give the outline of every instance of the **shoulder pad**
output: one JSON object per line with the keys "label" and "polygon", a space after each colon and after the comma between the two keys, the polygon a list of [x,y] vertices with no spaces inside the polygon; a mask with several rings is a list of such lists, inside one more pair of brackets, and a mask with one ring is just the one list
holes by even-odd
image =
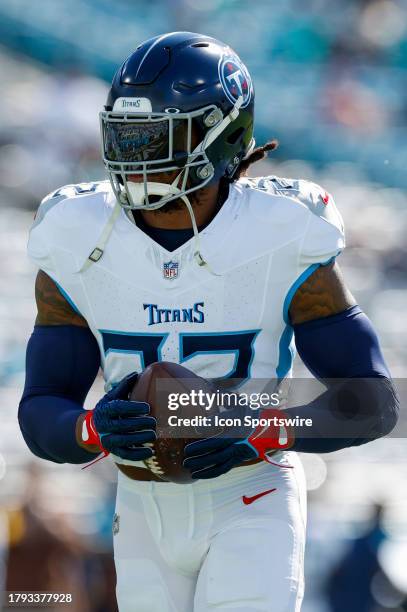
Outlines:
{"label": "shoulder pad", "polygon": [[274,176],[270,176],[266,177],[259,178],[259,187],[266,190],[270,190],[270,186],[274,192],[283,194],[292,195],[300,191],[300,180],[289,178],[285,178]]}
{"label": "shoulder pad", "polygon": [[35,215],[33,227],[34,227],[40,223],[48,212],[57,204],[63,200],[70,199],[80,196],[102,191],[110,186],[109,181],[102,181],[98,182],[94,182],[75,184],[66,185],[52,192],[43,198]]}
{"label": "shoulder pad", "polygon": [[66,185],[54,191],[49,194],[42,200],[41,204],[49,200],[54,198],[58,198],[62,199],[71,198],[94,192],[100,190],[100,188],[108,183],[108,181],[102,181],[100,182],[93,182],[76,184],[72,184]]}
{"label": "shoulder pad", "polygon": [[303,179],[299,179],[283,178],[275,176],[266,176],[268,177],[245,178],[245,183],[253,188],[270,194],[271,195],[287,197],[305,206],[313,213],[318,216],[340,225],[343,229],[339,214],[335,205],[334,198],[327,191],[317,184],[311,181]]}
{"label": "shoulder pad", "polygon": [[244,177],[242,180],[249,186],[255,189],[277,195],[283,195],[292,196],[300,191],[299,182],[301,181],[288,178],[282,178],[274,176],[268,176],[266,177]]}
{"label": "shoulder pad", "polygon": [[270,176],[251,179],[250,180],[254,188],[278,195],[288,196],[299,200],[303,203],[312,208],[319,204],[326,206],[332,198],[329,193],[320,186],[313,182],[303,179],[284,178],[275,176]]}

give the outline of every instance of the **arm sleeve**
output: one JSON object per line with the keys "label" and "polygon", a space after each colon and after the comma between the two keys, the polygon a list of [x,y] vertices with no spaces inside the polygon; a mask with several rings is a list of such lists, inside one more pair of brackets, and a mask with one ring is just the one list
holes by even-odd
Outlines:
{"label": "arm sleeve", "polygon": [[327,384],[328,390],[310,404],[289,409],[284,412],[312,419],[313,424],[306,437],[302,437],[299,431],[293,450],[304,452],[330,452],[351,446],[362,444],[390,433],[397,423],[399,407],[398,398],[380,348],[379,341],[370,321],[357,305],[339,314],[294,326],[295,341],[298,352],[305,364],[315,377]]}
{"label": "arm sleeve", "polygon": [[80,414],[84,412],[83,403],[88,392],[94,381],[100,365],[100,353],[96,339],[88,328],[68,325],[66,326],[35,326],[27,347],[26,360],[26,377],[23,395],[20,402],[18,415],[21,432],[30,450],[39,457],[59,463],[85,463],[96,456],[80,447],[76,441],[76,423]]}

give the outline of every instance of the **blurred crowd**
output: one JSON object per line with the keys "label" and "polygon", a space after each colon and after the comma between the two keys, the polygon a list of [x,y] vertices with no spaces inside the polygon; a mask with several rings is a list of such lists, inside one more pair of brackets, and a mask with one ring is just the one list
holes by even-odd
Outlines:
{"label": "blurred crowd", "polygon": [[[321,167],[330,162],[352,161],[372,180],[400,187],[407,187],[406,89],[407,73],[407,0],[287,0],[283,2],[231,0],[207,0],[203,2],[188,0],[158,0],[137,2],[137,8],[128,0],[113,2],[106,0],[41,0],[41,11],[29,0],[3,0],[0,4],[0,39],[7,48],[26,55],[53,70],[48,76],[20,74],[18,65],[4,83],[2,104],[9,119],[0,134],[0,145],[16,144],[18,149],[6,149],[4,156],[31,166],[31,176],[48,165],[54,148],[57,152],[53,171],[56,182],[64,176],[67,165],[74,174],[79,162],[85,171],[93,172],[98,152],[97,125],[93,109],[103,104],[105,87],[124,58],[145,38],[173,30],[195,30],[198,22],[200,31],[224,40],[239,52],[253,76],[257,93],[256,130],[258,142],[275,135],[282,141],[280,157],[307,159]],[[41,160],[31,160],[31,141],[42,144]],[[73,142],[67,126],[77,127],[82,137]],[[21,181],[22,177],[12,175],[8,181]]]}
{"label": "blurred crowd", "polygon": [[[171,30],[198,30],[229,42],[246,62],[255,82],[257,100],[256,137],[258,144],[275,135],[282,145],[268,160],[251,168],[252,173],[306,178],[323,185],[334,197],[344,217],[348,247],[339,258],[348,285],[377,328],[393,377],[404,378],[407,373],[407,194],[407,0],[288,0],[284,2],[228,0],[153,0],[134,3],[129,0],[41,0],[41,11],[32,0],[2,0],[0,7],[0,76],[2,87],[0,102],[0,397],[3,417],[0,432],[0,589],[73,592],[76,612],[115,612],[111,530],[116,474],[108,459],[82,471],[78,466],[52,464],[31,457],[19,433],[15,414],[23,383],[25,345],[35,318],[34,288],[35,271],[25,256],[27,233],[41,197],[64,184],[104,178],[100,155],[98,111],[102,108],[115,67],[145,38]],[[407,522],[407,451],[404,440],[389,439],[326,456],[304,455],[310,501],[305,612],[399,612],[406,610]],[[99,378],[86,401],[90,408],[103,391]],[[299,362],[296,375],[309,375]]]}

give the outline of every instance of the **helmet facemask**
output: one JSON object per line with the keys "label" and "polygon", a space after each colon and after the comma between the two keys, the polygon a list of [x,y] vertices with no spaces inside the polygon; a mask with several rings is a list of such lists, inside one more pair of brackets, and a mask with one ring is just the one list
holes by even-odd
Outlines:
{"label": "helmet facemask", "polygon": [[[214,166],[208,157],[207,150],[238,115],[242,101],[239,97],[229,114],[225,118],[221,109],[214,105],[183,113],[173,108],[161,113],[144,113],[105,111],[100,113],[103,161],[108,172],[112,188],[118,201],[123,208],[153,210],[160,208],[168,202],[180,198],[185,202],[187,195],[210,184],[211,182],[220,178],[215,176]],[[154,175],[177,172],[171,183],[154,182]],[[195,125],[203,126],[201,130],[196,130]]]}

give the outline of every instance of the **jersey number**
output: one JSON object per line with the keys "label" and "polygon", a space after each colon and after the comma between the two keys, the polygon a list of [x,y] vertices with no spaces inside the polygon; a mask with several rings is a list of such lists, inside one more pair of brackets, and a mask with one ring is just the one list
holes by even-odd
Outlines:
{"label": "jersey number", "polygon": [[[226,373],[222,378],[233,378],[246,379],[250,377],[250,368],[254,355],[254,342],[260,330],[249,330],[251,331],[214,333],[185,333],[179,335],[180,343],[179,363],[183,363],[200,354],[234,354],[234,365],[230,372]],[[103,346],[106,358],[110,352],[138,354],[143,369],[149,365],[158,361],[162,361],[162,348],[169,334],[134,334],[122,332],[114,332],[106,330],[100,330],[103,340]]]}

